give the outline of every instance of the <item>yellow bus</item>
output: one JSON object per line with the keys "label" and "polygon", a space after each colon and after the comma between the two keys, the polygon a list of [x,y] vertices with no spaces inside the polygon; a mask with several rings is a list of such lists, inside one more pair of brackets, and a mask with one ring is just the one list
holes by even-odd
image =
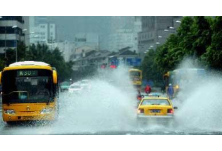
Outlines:
{"label": "yellow bus", "polygon": [[27,61],[22,62],[18,62],[11,64],[7,68],[6,66],[0,74],[0,84],[2,84],[2,113],[3,121],[7,122],[8,124],[12,123],[16,121],[24,121],[43,120],[52,121],[56,119],[58,115],[58,104],[57,100],[58,96],[58,81],[56,69],[52,67],[48,64],[43,62]]}
{"label": "yellow bus", "polygon": [[129,72],[130,78],[132,81],[133,85],[139,89],[141,88],[142,82],[142,71],[138,69],[129,69]]}

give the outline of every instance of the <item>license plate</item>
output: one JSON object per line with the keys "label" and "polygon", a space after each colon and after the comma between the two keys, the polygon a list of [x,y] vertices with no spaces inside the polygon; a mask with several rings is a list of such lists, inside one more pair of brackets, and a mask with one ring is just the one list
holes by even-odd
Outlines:
{"label": "license plate", "polygon": [[23,118],[23,120],[32,120],[34,118],[31,116],[25,116],[21,118]]}
{"label": "license plate", "polygon": [[160,110],[158,109],[154,109],[149,111],[152,113],[160,113]]}

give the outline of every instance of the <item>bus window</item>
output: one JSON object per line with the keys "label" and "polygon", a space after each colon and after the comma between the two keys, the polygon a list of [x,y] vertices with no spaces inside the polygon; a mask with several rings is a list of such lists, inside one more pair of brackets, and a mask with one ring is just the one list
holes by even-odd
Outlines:
{"label": "bus window", "polygon": [[[6,71],[4,77],[8,76],[11,78],[5,78],[4,82],[4,86],[5,86],[3,89],[4,93],[3,97],[5,102],[17,103],[21,102],[31,103],[36,102],[48,102],[53,96],[53,86],[52,75],[50,71],[43,71],[42,74],[43,76],[26,77],[22,76],[17,76],[14,72],[16,71]],[[48,76],[45,75],[49,74],[48,75]]]}

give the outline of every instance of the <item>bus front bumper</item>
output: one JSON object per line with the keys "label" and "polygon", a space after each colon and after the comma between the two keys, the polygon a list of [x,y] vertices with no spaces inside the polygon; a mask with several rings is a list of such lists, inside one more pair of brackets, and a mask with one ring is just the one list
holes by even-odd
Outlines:
{"label": "bus front bumper", "polygon": [[39,114],[41,113],[37,114],[9,114],[3,113],[3,121],[7,122],[10,121],[29,121],[46,120],[51,121],[55,120],[55,114]]}

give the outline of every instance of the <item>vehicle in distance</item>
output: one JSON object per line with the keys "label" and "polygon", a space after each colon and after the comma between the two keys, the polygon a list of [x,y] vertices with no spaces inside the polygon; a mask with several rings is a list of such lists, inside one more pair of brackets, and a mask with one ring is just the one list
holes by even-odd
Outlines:
{"label": "vehicle in distance", "polygon": [[68,81],[64,81],[66,82],[62,82],[60,85],[60,90],[61,92],[65,91],[69,91],[68,90],[70,86],[70,82]]}
{"label": "vehicle in distance", "polygon": [[91,87],[90,80],[84,79],[86,80],[82,80],[81,83],[81,87],[84,89],[90,89]]}
{"label": "vehicle in distance", "polygon": [[70,85],[69,89],[68,89],[70,93],[73,93],[80,94],[83,88],[80,84],[73,84],[71,85]]}

